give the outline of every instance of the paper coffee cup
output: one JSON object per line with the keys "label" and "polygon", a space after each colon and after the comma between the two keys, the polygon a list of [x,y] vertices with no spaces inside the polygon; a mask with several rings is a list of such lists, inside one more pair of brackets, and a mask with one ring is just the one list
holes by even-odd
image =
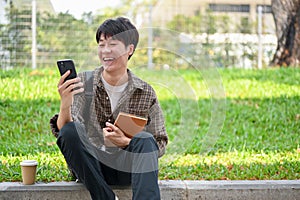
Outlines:
{"label": "paper coffee cup", "polygon": [[25,185],[30,185],[35,183],[36,171],[38,163],[37,161],[33,160],[25,160],[20,163],[21,167],[23,183]]}

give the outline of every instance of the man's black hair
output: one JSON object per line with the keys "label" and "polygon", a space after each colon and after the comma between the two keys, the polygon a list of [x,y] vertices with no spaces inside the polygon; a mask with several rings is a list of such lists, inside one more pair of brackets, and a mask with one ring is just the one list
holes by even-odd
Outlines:
{"label": "man's black hair", "polygon": [[106,40],[108,37],[112,37],[112,39],[115,39],[120,41],[123,42],[126,47],[131,44],[135,45],[134,46],[134,49],[132,55],[129,55],[128,60],[130,59],[130,58],[133,54],[137,46],[139,39],[139,34],[136,28],[130,21],[130,20],[124,17],[119,17],[115,19],[108,19],[103,22],[98,28],[97,32],[96,33],[96,39],[97,43],[99,43],[101,35],[103,35]]}

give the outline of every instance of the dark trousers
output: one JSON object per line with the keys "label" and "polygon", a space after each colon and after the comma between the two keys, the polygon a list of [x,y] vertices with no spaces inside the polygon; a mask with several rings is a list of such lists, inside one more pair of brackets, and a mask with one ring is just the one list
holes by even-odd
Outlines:
{"label": "dark trousers", "polygon": [[[83,138],[82,135],[86,135],[83,129],[78,129],[79,125],[73,122],[69,122],[61,129],[57,140],[57,144],[65,158],[66,162],[72,169],[76,175],[76,176],[86,187],[88,189],[93,200],[115,200],[115,195],[109,185],[131,185],[133,194],[132,200],[160,200],[160,193],[158,183],[158,147],[152,135],[146,132],[142,132],[133,137],[129,145],[126,149],[122,150],[117,153],[110,154],[95,148],[88,140],[87,138]],[[108,164],[103,160],[102,162],[101,158],[112,161]],[[97,157],[96,155],[92,152],[97,151]],[[131,166],[130,171],[128,166]]]}

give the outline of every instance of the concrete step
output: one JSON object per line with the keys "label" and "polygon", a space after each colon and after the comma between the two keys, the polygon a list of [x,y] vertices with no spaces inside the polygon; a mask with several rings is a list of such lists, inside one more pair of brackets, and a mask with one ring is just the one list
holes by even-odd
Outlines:
{"label": "concrete step", "polygon": [[[300,180],[272,180],[250,181],[196,181],[164,180],[160,180],[159,184],[161,192],[162,200],[246,200],[300,200]],[[90,200],[89,193],[81,183],[67,182],[37,183],[33,185],[24,185],[18,182],[2,182],[0,185],[0,200],[58,200]],[[113,190],[118,196],[120,200],[130,200],[132,195],[130,187],[120,187],[112,186]]]}

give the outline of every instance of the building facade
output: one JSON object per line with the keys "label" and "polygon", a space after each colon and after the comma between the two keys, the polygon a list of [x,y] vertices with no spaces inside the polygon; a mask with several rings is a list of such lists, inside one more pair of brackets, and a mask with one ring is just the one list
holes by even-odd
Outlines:
{"label": "building facade", "polygon": [[[271,34],[275,33],[275,28],[274,21],[271,8],[271,0],[159,0],[157,4],[153,7],[152,14],[152,19],[154,24],[159,24],[162,26],[166,26],[168,22],[172,20],[176,15],[180,15],[191,16],[199,14],[205,15],[208,11],[215,15],[227,15],[233,23],[237,25],[242,24],[245,20],[254,25],[253,29],[255,29],[258,19],[258,9],[261,5],[262,11],[262,16],[263,32]],[[251,31],[255,33],[255,30]],[[235,30],[231,29],[233,32]]]}

